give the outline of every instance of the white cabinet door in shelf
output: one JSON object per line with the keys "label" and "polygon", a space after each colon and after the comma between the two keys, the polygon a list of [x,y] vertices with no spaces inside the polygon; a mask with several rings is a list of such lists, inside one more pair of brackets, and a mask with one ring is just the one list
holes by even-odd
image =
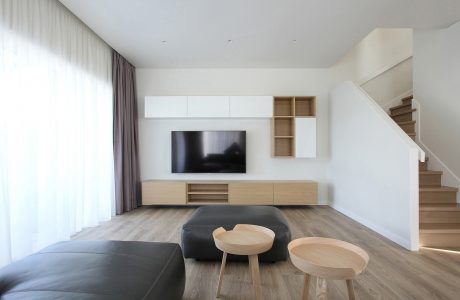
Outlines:
{"label": "white cabinet door in shelf", "polygon": [[316,118],[306,117],[304,118],[295,118],[295,153],[296,157],[303,158],[316,158]]}
{"label": "white cabinet door in shelf", "polygon": [[188,118],[218,118],[229,117],[229,96],[188,96]]}
{"label": "white cabinet door in shelf", "polygon": [[273,96],[230,96],[230,117],[237,118],[271,118],[273,115]]}
{"label": "white cabinet door in shelf", "polygon": [[145,118],[187,118],[187,96],[145,96]]}

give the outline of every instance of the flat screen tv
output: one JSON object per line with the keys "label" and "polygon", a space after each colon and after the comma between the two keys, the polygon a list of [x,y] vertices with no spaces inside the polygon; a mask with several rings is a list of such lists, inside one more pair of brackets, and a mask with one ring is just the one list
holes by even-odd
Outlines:
{"label": "flat screen tv", "polygon": [[172,173],[246,173],[246,131],[172,131]]}

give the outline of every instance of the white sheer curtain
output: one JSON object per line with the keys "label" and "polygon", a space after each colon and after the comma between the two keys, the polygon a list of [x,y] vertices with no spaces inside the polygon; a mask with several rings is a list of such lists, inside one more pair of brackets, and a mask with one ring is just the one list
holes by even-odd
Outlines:
{"label": "white sheer curtain", "polygon": [[93,226],[102,221],[110,219],[114,211],[114,196],[111,62],[111,49],[56,0],[0,0],[0,266],[20,258],[54,242],[67,239],[74,233],[86,226]]}

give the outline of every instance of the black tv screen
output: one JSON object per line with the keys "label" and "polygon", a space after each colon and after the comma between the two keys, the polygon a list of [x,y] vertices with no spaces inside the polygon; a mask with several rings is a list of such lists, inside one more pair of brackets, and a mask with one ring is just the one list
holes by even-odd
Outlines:
{"label": "black tv screen", "polygon": [[246,173],[246,131],[172,131],[172,173]]}

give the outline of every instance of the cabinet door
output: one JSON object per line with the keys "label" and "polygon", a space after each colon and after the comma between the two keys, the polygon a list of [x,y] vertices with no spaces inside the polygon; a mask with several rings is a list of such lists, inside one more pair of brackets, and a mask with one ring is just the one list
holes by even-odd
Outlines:
{"label": "cabinet door", "polygon": [[145,118],[187,118],[187,96],[145,96]]}
{"label": "cabinet door", "polygon": [[229,96],[188,96],[188,117],[193,118],[229,118]]}
{"label": "cabinet door", "polygon": [[296,157],[303,158],[316,158],[316,118],[295,118],[295,153]]}
{"label": "cabinet door", "polygon": [[274,205],[304,205],[317,204],[317,182],[301,182],[291,183],[288,182],[284,183],[274,183]]}
{"label": "cabinet door", "polygon": [[142,183],[142,205],[186,205],[186,182],[174,182],[152,181],[147,181]]}
{"label": "cabinet door", "polygon": [[243,182],[239,183],[229,183],[229,200],[230,204],[247,205],[273,205],[273,183],[265,183]]}
{"label": "cabinet door", "polygon": [[230,117],[239,118],[272,118],[273,114],[273,96],[230,96]]}

